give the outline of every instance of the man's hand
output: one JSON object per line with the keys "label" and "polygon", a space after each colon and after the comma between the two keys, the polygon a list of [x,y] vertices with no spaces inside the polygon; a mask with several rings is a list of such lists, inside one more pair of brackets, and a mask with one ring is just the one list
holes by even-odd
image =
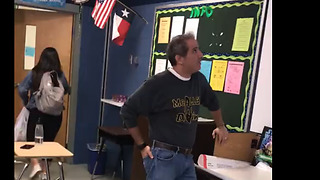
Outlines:
{"label": "man's hand", "polygon": [[221,145],[222,144],[226,142],[228,137],[228,132],[225,126],[221,126],[217,127],[217,128],[213,130],[212,135],[212,136],[214,140],[217,135],[218,141]]}
{"label": "man's hand", "polygon": [[141,154],[142,158],[144,158],[148,156],[152,159],[153,159],[153,156],[151,151],[150,146],[146,146],[142,151],[141,149]]}

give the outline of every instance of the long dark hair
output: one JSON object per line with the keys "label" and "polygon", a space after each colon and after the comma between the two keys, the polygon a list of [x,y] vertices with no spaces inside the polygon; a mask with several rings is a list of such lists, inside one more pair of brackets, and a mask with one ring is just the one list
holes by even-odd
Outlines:
{"label": "long dark hair", "polygon": [[46,47],[42,52],[40,56],[39,62],[37,64],[32,70],[32,90],[34,91],[38,90],[43,73],[54,70],[57,72],[59,77],[61,77],[62,72],[61,65],[58,53],[55,48],[51,47]]}

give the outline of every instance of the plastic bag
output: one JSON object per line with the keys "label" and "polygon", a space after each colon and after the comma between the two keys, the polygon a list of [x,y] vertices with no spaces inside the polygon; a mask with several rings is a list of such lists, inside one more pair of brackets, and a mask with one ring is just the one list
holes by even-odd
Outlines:
{"label": "plastic bag", "polygon": [[14,141],[26,141],[27,126],[29,115],[29,110],[27,108],[23,107],[21,111],[16,120],[16,121],[14,129]]}

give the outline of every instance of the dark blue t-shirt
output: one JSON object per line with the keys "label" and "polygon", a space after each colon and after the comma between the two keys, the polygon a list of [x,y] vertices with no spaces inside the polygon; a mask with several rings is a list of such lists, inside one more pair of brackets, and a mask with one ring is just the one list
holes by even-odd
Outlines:
{"label": "dark blue t-shirt", "polygon": [[217,97],[207,81],[204,75],[199,72],[194,73],[188,81],[184,81],[178,78],[169,71],[167,70],[151,77],[146,81],[130,96],[121,109],[120,114],[128,128],[137,126],[137,117],[140,115],[148,117],[149,121],[149,136],[151,140],[156,140],[181,147],[192,148],[195,140],[199,108],[200,104],[206,107],[211,111],[215,111],[219,109],[219,105]]}

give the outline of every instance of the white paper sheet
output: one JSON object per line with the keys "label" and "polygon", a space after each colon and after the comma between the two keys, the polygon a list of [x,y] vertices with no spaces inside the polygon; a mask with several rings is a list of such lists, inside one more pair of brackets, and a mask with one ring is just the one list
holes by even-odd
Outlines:
{"label": "white paper sheet", "polygon": [[186,21],[185,31],[184,32],[185,34],[189,32],[192,32],[194,34],[195,38],[196,39],[197,39],[197,35],[199,20],[199,18],[188,18]]}
{"label": "white paper sheet", "polygon": [[155,70],[154,76],[155,75],[161,72],[166,70],[166,59],[156,59]]}
{"label": "white paper sheet", "polygon": [[169,60],[166,62],[168,62],[167,65],[167,69],[172,68],[172,66]]}
{"label": "white paper sheet", "polygon": [[174,16],[172,20],[172,25],[171,29],[170,40],[174,37],[178,35],[181,35],[183,31],[184,20],[184,16]]}

